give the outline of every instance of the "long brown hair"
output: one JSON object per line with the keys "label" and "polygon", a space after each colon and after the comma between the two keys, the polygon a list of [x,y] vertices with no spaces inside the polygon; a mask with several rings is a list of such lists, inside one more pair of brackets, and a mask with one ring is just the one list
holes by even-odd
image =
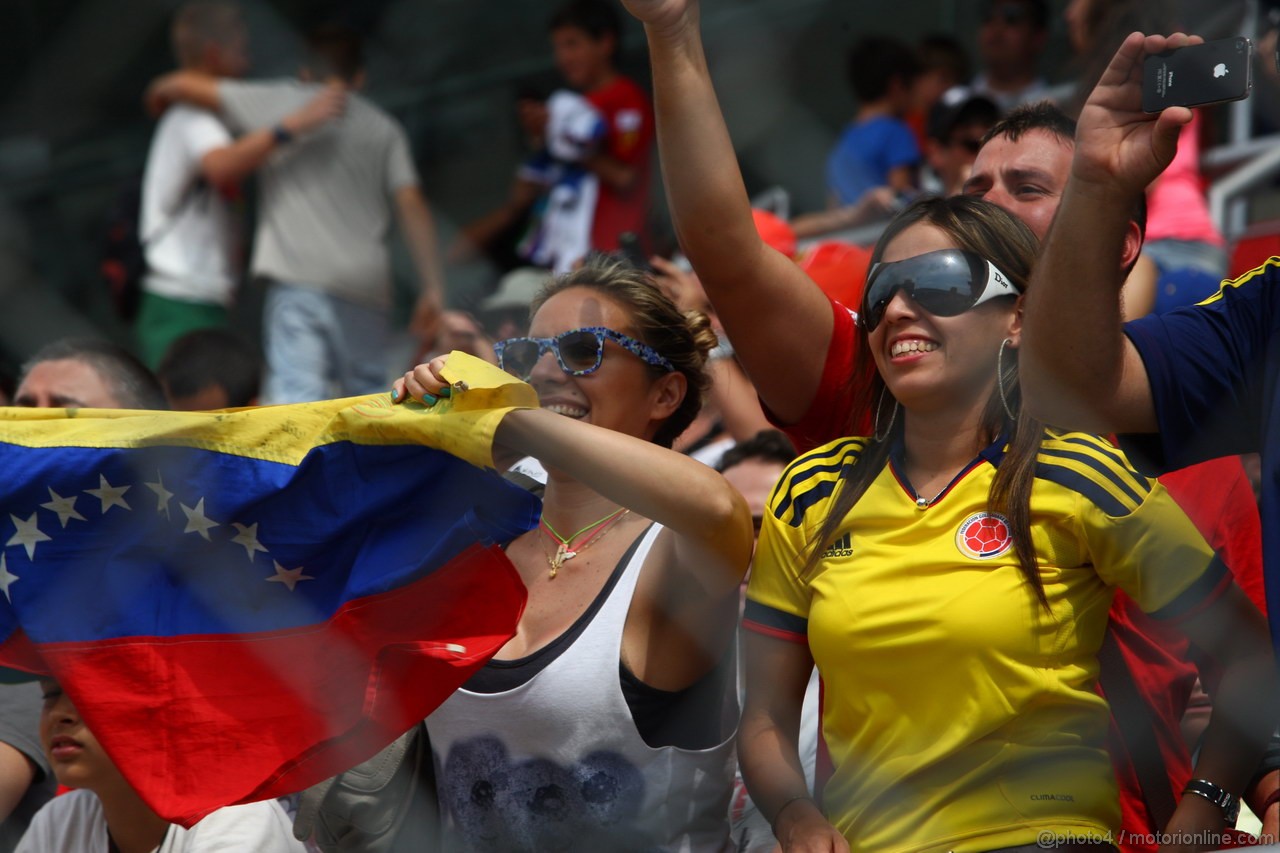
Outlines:
{"label": "long brown hair", "polygon": [[[1036,458],[1044,433],[1044,425],[1022,411],[1016,350],[1006,349],[999,381],[1005,392],[1003,401],[997,388],[987,400],[982,419],[983,442],[989,444],[1002,434],[1008,435],[1008,445],[991,487],[987,509],[1007,518],[1021,572],[1043,605],[1048,607],[1031,537],[1030,497],[1035,475]],[[887,226],[872,253],[871,264],[879,263],[889,242],[908,228],[919,223],[931,224],[946,233],[961,248],[986,258],[1010,278],[1020,292],[1025,292],[1037,250],[1036,238],[1026,225],[996,205],[971,197],[923,198],[900,212]],[[814,572],[827,548],[834,542],[846,518],[886,464],[891,446],[902,430],[902,419],[896,419],[883,435],[873,436],[855,460],[845,466],[829,511],[808,553],[802,575]],[[888,422],[887,403],[897,406],[878,371],[869,366],[869,381],[860,381],[852,390],[855,412],[872,412],[878,429],[881,421]],[[856,335],[855,364],[866,366],[874,365],[867,331],[860,322]],[[1014,418],[1005,412],[1006,402]]]}

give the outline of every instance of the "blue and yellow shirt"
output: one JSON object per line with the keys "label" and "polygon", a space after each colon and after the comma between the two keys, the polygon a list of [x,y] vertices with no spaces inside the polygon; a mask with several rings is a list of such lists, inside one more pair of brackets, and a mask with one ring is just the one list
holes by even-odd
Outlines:
{"label": "blue and yellow shirt", "polygon": [[[1155,436],[1122,436],[1122,445],[1144,472],[1158,474],[1212,458],[1260,451],[1262,458],[1261,497],[1264,561],[1269,577],[1280,576],[1280,377],[1280,258],[1273,258],[1237,279],[1224,281],[1219,293],[1199,304],[1128,322],[1124,329],[1140,355],[1146,368],[1159,429]],[[1280,613],[1280,583],[1267,580],[1267,612]],[[1280,649],[1280,620],[1271,620],[1272,640]]]}

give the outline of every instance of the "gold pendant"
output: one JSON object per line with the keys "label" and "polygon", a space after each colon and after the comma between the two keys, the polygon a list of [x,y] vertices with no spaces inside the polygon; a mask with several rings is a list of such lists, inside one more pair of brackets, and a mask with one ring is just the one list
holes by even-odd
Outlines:
{"label": "gold pendant", "polygon": [[549,579],[555,579],[559,570],[565,562],[575,557],[577,552],[568,549],[567,544],[561,543],[558,547],[554,556],[548,559],[550,567],[549,574]]}

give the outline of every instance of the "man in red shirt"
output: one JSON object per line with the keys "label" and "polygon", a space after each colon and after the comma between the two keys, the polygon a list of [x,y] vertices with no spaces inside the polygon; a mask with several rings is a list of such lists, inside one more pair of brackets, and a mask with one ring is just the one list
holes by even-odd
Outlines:
{"label": "man in red shirt", "polygon": [[599,181],[599,193],[592,227],[591,247],[602,252],[619,250],[619,235],[630,232],[644,238],[650,198],[650,168],[654,129],[652,108],[647,94],[634,81],[618,72],[615,63],[621,26],[615,6],[602,0],[570,0],[551,17],[549,28],[556,66],[569,86],[584,96],[600,113],[606,123],[606,134],[598,150],[582,163]]}

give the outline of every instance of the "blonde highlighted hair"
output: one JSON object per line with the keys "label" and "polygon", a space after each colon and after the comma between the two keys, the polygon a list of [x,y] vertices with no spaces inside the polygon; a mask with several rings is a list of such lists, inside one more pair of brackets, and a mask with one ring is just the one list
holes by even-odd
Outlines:
{"label": "blonde highlighted hair", "polygon": [[[654,443],[667,447],[691,424],[701,409],[703,398],[712,383],[707,368],[708,355],[719,343],[706,315],[695,311],[681,312],[657,286],[649,274],[624,261],[605,257],[593,260],[582,267],[548,282],[531,304],[531,315],[553,296],[571,288],[583,288],[595,291],[619,303],[628,315],[630,329],[622,330],[651,347],[669,361],[687,379],[687,391],[678,409],[662,424],[653,438]],[[651,367],[657,376],[665,373],[659,368]]]}

